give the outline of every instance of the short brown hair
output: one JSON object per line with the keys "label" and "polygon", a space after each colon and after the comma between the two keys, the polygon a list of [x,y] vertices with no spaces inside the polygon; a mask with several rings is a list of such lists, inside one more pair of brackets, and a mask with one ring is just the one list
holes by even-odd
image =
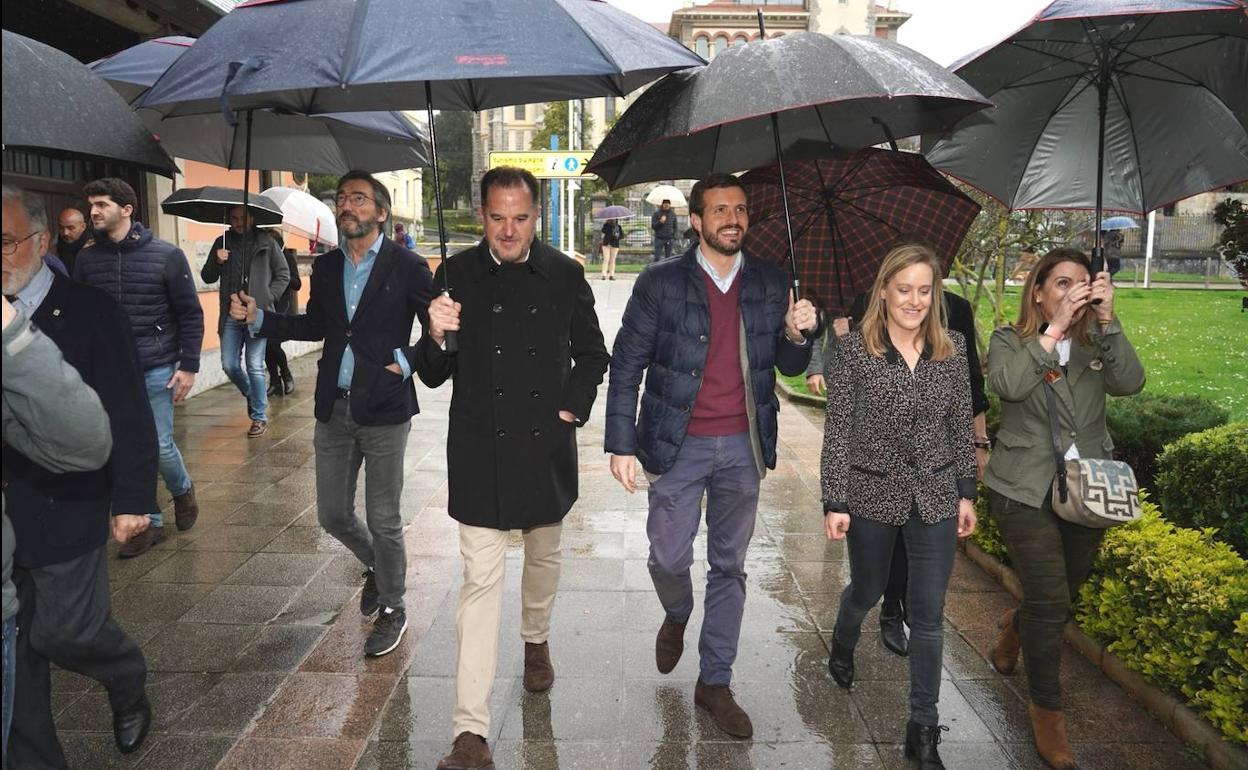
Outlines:
{"label": "short brown hair", "polygon": [[709,176],[695,183],[692,189],[689,200],[689,210],[691,214],[703,215],[704,207],[704,195],[707,190],[723,188],[739,188],[746,194],[746,188],[737,177],[726,173],[709,174]]}
{"label": "short brown hair", "polygon": [[135,191],[131,185],[122,179],[113,177],[108,177],[95,180],[86,184],[83,189],[83,197],[104,196],[108,197],[120,207],[130,206],[137,210],[138,201]]}

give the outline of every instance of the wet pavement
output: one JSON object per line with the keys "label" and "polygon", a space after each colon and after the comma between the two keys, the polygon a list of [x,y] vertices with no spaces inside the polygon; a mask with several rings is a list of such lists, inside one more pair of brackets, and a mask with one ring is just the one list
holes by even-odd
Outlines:
{"label": "wet pavement", "polygon": [[[446,514],[445,451],[449,389],[419,391],[423,411],[410,431],[403,502],[409,560],[406,639],[393,654],[365,662],[361,647],[370,627],[356,611],[361,565],[316,523],[312,439],[312,355],[295,363],[299,391],[273,401],[269,433],[248,441],[244,401],[228,384],[199,396],[177,412],[177,432],[202,502],[199,524],[136,560],[110,560],[115,615],[142,645],[151,669],[149,691],[156,714],[152,733],[139,753],[124,758],[113,748],[106,696],[99,686],[74,674],[54,673],[55,707],[60,734],[74,768],[430,769],[450,749],[455,651],[454,620],[460,577],[456,527]],[[693,703],[700,606],[691,619],[685,656],[672,674],[661,676],[654,667],[654,635],[664,615],[646,573],[645,494],[626,494],[611,477],[602,452],[605,383],[591,420],[580,432],[580,500],[564,522],[562,576],[549,644],[558,680],[547,694],[524,692],[519,617],[520,538],[514,535],[508,560],[500,651],[489,738],[498,768],[576,768],[909,768],[901,746],[907,714],[907,664],[880,645],[874,612],[864,626],[853,693],[836,688],[825,670],[836,599],[849,574],[843,546],[823,539],[817,479],[822,417],[816,409],[782,406],[778,468],[763,481],[757,526],[748,562],[748,598],[733,688],[756,726],[753,741],[730,740]],[[970,561],[959,555],[947,603],[941,721],[950,727],[940,751],[950,769],[1043,768],[1031,745],[1023,677],[1001,677],[985,662],[998,616],[1011,602],[1009,595]],[[1157,722],[1094,667],[1067,648],[1063,669],[1075,753],[1086,770],[1179,770],[1204,767]],[[593,282],[609,344],[633,282]],[[704,580],[705,534],[699,536],[695,581]]]}

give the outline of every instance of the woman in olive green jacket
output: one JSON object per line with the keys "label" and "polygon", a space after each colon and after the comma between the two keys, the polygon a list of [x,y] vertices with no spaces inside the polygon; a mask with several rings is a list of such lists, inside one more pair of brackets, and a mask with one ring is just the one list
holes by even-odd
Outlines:
{"label": "woman in olive green jacket", "polygon": [[1113,311],[1114,290],[1108,273],[1102,272],[1090,281],[1091,266],[1083,252],[1062,248],[1048,253],[1036,264],[1024,284],[1018,324],[997,329],[990,342],[987,371],[988,385],[1001,398],[1001,423],[984,478],[990,506],[1025,594],[1019,611],[1009,610],[1001,620],[1001,630],[989,659],[1001,674],[1013,673],[1021,647],[1026,659],[1033,731],[1040,757],[1059,770],[1075,767],[1066,734],[1058,675],[1063,631],[1072,601],[1091,567],[1104,530],[1081,527],[1058,518],[1051,509],[1050,488],[1057,472],[1044,381],[1050,382],[1055,392],[1062,450],[1066,459],[1112,457],[1113,444],[1105,423],[1105,395],[1123,396],[1140,392],[1145,380],[1143,368]]}

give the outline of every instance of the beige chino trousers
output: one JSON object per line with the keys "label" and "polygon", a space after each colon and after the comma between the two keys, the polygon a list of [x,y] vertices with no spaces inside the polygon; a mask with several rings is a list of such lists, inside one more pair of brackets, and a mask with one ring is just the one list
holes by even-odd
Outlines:
{"label": "beige chino trousers", "polygon": [[[457,612],[457,635],[456,702],[453,715],[453,737],[467,731],[487,738],[490,724],[489,701],[497,666],[506,548],[510,531],[459,524],[460,548],[464,563],[464,579]],[[524,529],[524,559],[521,589],[522,597],[521,636],[525,643],[539,644],[548,640],[553,603],[558,586],[561,564],[560,540],[561,523]]]}

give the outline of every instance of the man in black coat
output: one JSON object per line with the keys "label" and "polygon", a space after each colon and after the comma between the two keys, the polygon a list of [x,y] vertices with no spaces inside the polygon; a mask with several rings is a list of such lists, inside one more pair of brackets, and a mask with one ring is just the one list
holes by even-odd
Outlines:
{"label": "man in black coat", "polygon": [[[430,387],[454,377],[448,440],[449,514],[460,523],[460,547],[464,560],[464,581],[457,616],[458,646],[453,750],[438,767],[459,769],[493,767],[485,739],[489,729],[489,699],[497,662],[504,560],[510,530],[523,529],[525,558],[522,582],[522,637],[525,643],[524,687],[532,693],[547,690],[555,680],[547,642],[560,569],[560,523],[578,497],[576,428],[586,422],[609,360],[595,310],[593,294],[579,264],[533,237],[540,215],[538,181],[527,171],[504,167],[491,170],[481,179],[483,242],[450,258],[434,280],[439,287],[446,270],[454,300],[443,295],[430,304],[430,333],[418,343],[418,369]],[[458,331],[458,353],[444,351],[445,332]]]}
{"label": "man in black coat", "polygon": [[14,717],[6,753],[9,768],[64,768],[66,764],[52,717],[49,663],[91,677],[106,686],[112,711],[116,744],[124,754],[140,748],[152,716],[145,690],[146,664],[140,649],[112,619],[105,551],[109,531],[122,543],[148,526],[147,511],[156,510],[157,438],[127,314],[108,294],[54,273],[40,258],[48,244],[46,211],[36,197],[5,185],[3,199],[4,295],[60,348],[66,360],[96,392],[107,413],[114,442],[107,465],[96,471],[53,473],[7,445],[3,451],[5,503],[16,537],[14,580],[19,602]]}
{"label": "man in black coat", "polygon": [[[391,205],[387,188],[366,172],[352,171],[340,178],[335,199],[339,232],[346,237],[346,246],[318,257],[314,262],[306,314],[289,315],[259,310],[255,299],[242,291],[231,295],[230,316],[247,323],[253,333],[271,339],[324,340],[314,396],[318,522],[366,565],[360,608],[364,616],[378,615],[364,649],[367,656],[385,655],[397,647],[407,626],[404,605],[406,562],[400,506],[406,445],[411,419],[419,410],[411,375],[416,364],[416,350],[410,343],[414,318],[427,328],[429,302],[433,294],[432,274],[424,259],[384,236],[381,225],[390,217]],[[366,467],[365,525],[354,512],[354,497],[361,463]]]}

